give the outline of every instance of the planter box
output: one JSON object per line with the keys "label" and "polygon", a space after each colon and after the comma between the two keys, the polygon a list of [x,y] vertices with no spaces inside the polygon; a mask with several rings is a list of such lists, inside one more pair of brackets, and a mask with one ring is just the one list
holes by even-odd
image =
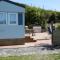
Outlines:
{"label": "planter box", "polygon": [[53,33],[53,41],[52,42],[54,46],[60,45],[60,30],[56,29]]}

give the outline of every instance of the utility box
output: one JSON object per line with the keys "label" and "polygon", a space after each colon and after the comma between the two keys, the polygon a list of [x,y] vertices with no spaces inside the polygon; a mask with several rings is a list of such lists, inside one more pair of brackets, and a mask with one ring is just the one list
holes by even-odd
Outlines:
{"label": "utility box", "polygon": [[57,28],[54,32],[53,30],[53,39],[52,44],[55,46],[60,46],[60,26],[58,30]]}
{"label": "utility box", "polygon": [[41,33],[41,26],[34,26],[33,29],[34,33]]}

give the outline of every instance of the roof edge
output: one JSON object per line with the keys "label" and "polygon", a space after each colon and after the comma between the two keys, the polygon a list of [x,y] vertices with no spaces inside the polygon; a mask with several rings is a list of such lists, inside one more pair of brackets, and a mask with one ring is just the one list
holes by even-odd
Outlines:
{"label": "roof edge", "polygon": [[25,8],[25,4],[20,4],[22,3],[15,2],[8,0],[0,0],[0,1],[4,1],[15,5]]}

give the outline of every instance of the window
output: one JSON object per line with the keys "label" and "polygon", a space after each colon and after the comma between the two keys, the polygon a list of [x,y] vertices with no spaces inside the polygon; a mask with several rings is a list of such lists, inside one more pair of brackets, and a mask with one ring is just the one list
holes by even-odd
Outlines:
{"label": "window", "polygon": [[17,13],[8,13],[8,23],[11,24],[18,24],[18,17]]}
{"label": "window", "polygon": [[4,12],[0,12],[0,24],[4,24],[15,25],[22,25],[23,23],[23,14],[21,13],[10,13]]}
{"label": "window", "polygon": [[18,13],[18,25],[23,25],[23,13]]}
{"label": "window", "polygon": [[0,24],[6,24],[6,13],[2,12],[0,12]]}

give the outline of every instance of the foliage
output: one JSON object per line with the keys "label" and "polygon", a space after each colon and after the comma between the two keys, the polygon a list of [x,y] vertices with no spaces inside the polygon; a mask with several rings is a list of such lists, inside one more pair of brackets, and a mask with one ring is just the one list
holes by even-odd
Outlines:
{"label": "foliage", "polygon": [[35,7],[33,7],[27,6],[26,9],[26,25],[28,25],[38,23],[40,24],[39,20],[40,22],[40,12],[38,11],[39,9]]}
{"label": "foliage", "polygon": [[[29,26],[29,25],[33,25],[31,26],[36,25],[44,26],[45,28],[45,23],[47,18],[47,14],[43,12],[46,12],[42,9],[34,7],[28,6],[26,6],[26,18],[25,16],[26,19],[25,24]],[[46,14],[46,15],[45,16],[45,14]]]}
{"label": "foliage", "polygon": [[60,12],[49,10],[42,9],[37,7],[25,5],[25,12],[26,10],[25,17],[25,24],[29,26],[30,25],[39,25],[45,27],[49,18],[50,14],[54,13],[56,18],[56,23],[57,21],[60,22]]}

